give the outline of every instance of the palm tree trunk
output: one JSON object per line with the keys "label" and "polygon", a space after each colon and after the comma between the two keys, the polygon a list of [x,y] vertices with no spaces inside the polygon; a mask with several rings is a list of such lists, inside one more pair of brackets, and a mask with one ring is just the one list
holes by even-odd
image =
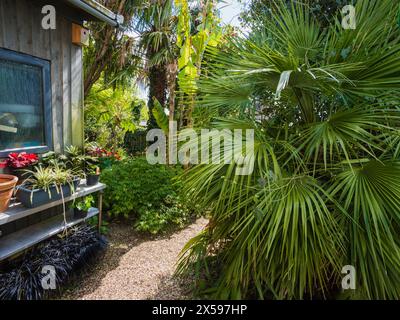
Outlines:
{"label": "palm tree trunk", "polygon": [[167,80],[166,69],[165,65],[155,65],[150,68],[149,75],[149,98],[148,102],[149,112],[149,119],[147,125],[148,130],[155,128],[159,128],[153,114],[153,109],[154,105],[153,98],[154,97],[159,101],[162,106],[166,106],[166,98]]}

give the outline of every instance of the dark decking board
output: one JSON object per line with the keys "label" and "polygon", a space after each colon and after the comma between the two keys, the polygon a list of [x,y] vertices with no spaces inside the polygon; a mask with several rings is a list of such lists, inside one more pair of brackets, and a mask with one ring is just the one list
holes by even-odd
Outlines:
{"label": "dark decking board", "polygon": [[[0,213],[0,226],[10,222],[15,221],[20,219],[31,215],[45,210],[63,203],[62,199],[57,201],[54,201],[44,205],[34,208],[27,208],[23,207],[19,202],[12,203],[7,211],[3,213]],[[82,197],[105,189],[106,187],[104,184],[100,183],[94,186],[86,186],[84,180],[82,180],[80,185],[76,191],[73,195],[64,199],[65,203],[66,202]],[[0,236],[0,244],[2,240]]]}
{"label": "dark decking board", "polygon": [[[0,237],[0,261],[7,259],[18,253],[23,251],[40,242],[49,238],[63,231],[64,227],[63,214],[61,214],[23,229],[4,237]],[[85,218],[74,219],[73,214],[73,210],[69,210],[66,215],[67,217],[67,227],[71,227],[99,214],[99,210],[96,208],[91,208]]]}

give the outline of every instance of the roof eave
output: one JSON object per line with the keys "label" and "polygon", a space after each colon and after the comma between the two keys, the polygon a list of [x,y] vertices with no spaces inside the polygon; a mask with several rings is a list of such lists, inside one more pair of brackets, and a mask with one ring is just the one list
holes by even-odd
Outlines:
{"label": "roof eave", "polygon": [[97,2],[93,0],[66,0],[67,2],[91,15],[101,21],[107,23],[107,24],[117,28],[121,27],[124,21],[124,16],[116,14],[111,11]]}

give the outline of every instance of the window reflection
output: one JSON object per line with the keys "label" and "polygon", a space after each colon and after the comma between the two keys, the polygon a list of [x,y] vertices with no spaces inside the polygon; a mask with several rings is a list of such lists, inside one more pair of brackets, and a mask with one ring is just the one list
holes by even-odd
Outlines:
{"label": "window reflection", "polygon": [[11,61],[0,58],[0,150],[21,148],[41,146],[45,145],[45,139],[43,119],[43,87],[42,70],[40,67]]}

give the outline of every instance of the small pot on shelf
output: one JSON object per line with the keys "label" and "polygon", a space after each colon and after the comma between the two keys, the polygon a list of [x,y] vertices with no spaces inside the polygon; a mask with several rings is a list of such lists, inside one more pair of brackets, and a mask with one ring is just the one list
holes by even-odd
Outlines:
{"label": "small pot on shelf", "polygon": [[99,183],[99,181],[100,175],[96,175],[91,174],[87,175],[87,180],[86,182],[87,186],[93,186]]}
{"label": "small pot on shelf", "polygon": [[74,211],[74,219],[81,219],[86,218],[90,209],[93,205],[94,204],[94,200],[93,196],[89,195],[77,201],[72,204],[72,207]]}
{"label": "small pot on shelf", "polygon": [[98,167],[96,167],[95,171],[91,173],[87,174],[86,178],[86,182],[87,186],[93,186],[99,183],[100,173],[100,168]]}
{"label": "small pot on shelf", "polygon": [[17,177],[12,175],[0,174],[0,213],[1,213],[7,210],[9,205],[10,200],[12,196],[14,189],[18,181]]}
{"label": "small pot on shelf", "polygon": [[82,219],[86,217],[88,213],[88,210],[81,210],[77,208],[74,208],[74,212],[73,217],[76,219]]}

